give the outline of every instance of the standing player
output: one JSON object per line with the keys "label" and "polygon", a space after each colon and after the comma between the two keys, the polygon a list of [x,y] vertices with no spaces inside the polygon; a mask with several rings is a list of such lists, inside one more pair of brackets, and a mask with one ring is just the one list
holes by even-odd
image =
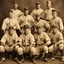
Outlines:
{"label": "standing player", "polygon": [[34,26],[35,30],[37,29],[35,27],[38,26],[42,26],[42,30],[44,31],[48,31],[50,27],[50,25],[44,20],[40,19],[40,14],[36,14],[36,18],[34,24]]}
{"label": "standing player", "polygon": [[18,8],[18,4],[17,1],[14,1],[13,4],[13,10],[12,8],[13,12],[13,16],[19,23],[19,17],[23,15],[23,11],[22,13]]}
{"label": "standing player", "polygon": [[35,9],[31,12],[31,16],[35,19],[35,15],[38,14],[40,14],[40,18],[41,17],[44,11],[41,7],[41,6],[40,2],[36,2],[36,9]]}
{"label": "standing player", "polygon": [[24,10],[24,16],[21,16],[20,19],[20,27],[24,26],[25,25],[29,25],[33,31],[33,24],[35,20],[34,19],[30,14],[29,16],[29,11],[28,7],[25,7]]}
{"label": "standing player", "polygon": [[30,14],[29,16],[29,11],[28,7],[25,7],[24,10],[24,16],[21,16],[20,19],[20,26],[22,26],[22,24],[25,25],[30,25],[28,26],[32,27],[34,20],[34,19]]}
{"label": "standing player", "polygon": [[53,26],[54,25],[55,27],[56,25],[60,32],[64,31],[63,30],[63,23],[61,18],[57,16],[57,11],[56,10],[52,10],[53,19],[51,21],[51,26]]}
{"label": "standing player", "polygon": [[51,19],[53,18],[52,14],[52,10],[55,9],[51,7],[51,1],[49,0],[46,1],[47,8],[44,12],[44,19],[50,23]]}
{"label": "standing player", "polygon": [[8,29],[11,25],[14,29],[15,30],[19,30],[20,28],[18,21],[14,18],[13,17],[13,11],[10,9],[8,12],[8,17],[4,19],[2,27],[2,29],[4,32],[5,33]]}

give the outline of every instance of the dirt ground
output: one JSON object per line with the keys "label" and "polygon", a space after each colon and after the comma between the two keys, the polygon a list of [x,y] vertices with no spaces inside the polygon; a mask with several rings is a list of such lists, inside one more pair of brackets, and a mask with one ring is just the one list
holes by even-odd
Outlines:
{"label": "dirt ground", "polygon": [[[64,62],[62,62],[56,59],[57,60],[47,63],[41,60],[36,60],[36,64],[64,64]],[[8,59],[5,59],[7,60],[3,63],[1,64],[18,64],[18,63],[12,60]],[[21,64],[34,64],[28,60],[26,60]]]}

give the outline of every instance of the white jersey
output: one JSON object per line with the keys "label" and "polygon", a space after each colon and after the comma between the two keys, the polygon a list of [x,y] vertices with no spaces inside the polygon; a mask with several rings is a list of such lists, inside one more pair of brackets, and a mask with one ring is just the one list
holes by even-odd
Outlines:
{"label": "white jersey", "polygon": [[46,9],[44,12],[44,16],[45,20],[51,20],[53,18],[52,14],[52,10],[54,10],[54,8],[49,8],[51,9]]}
{"label": "white jersey", "polygon": [[8,18],[7,18],[5,19],[4,19],[2,27],[2,31],[3,29],[4,31],[11,26],[15,28],[13,29],[20,29],[20,27],[17,20],[13,18],[12,19]]}
{"label": "white jersey", "polygon": [[23,15],[23,11],[22,13],[21,11],[17,9],[17,10],[12,9],[13,11],[13,17],[17,20],[19,21],[19,17]]}
{"label": "white jersey", "polygon": [[20,19],[20,26],[23,27],[24,25],[28,25],[28,26],[32,27],[34,20],[35,22],[34,18],[30,15],[26,16],[21,16]]}
{"label": "white jersey", "polygon": [[44,10],[40,8],[41,9],[34,9],[31,13],[31,15],[34,19],[35,17],[35,15],[38,14],[42,16],[42,15],[44,11]]}
{"label": "white jersey", "polygon": [[52,25],[56,25],[58,29],[63,31],[63,23],[61,18],[59,17],[54,18],[56,19],[52,19],[51,24]]}

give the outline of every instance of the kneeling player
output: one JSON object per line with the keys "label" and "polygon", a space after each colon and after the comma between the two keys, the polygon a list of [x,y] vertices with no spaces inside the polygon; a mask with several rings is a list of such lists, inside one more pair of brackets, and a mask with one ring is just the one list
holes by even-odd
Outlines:
{"label": "kneeling player", "polygon": [[20,49],[22,46],[23,53],[21,54],[26,53],[24,54],[29,53],[30,53],[31,59],[33,63],[36,63],[35,60],[36,51],[35,46],[35,40],[32,34],[31,33],[31,28],[27,25],[25,25],[23,29],[25,31],[21,31],[22,33],[19,38],[21,39],[21,45]]}
{"label": "kneeling player", "polygon": [[[9,27],[8,32],[4,34],[4,35],[1,40],[2,45],[0,46],[1,48],[1,52],[4,52],[4,49],[7,53],[8,54],[11,56],[12,54],[14,57],[15,53],[14,55],[15,47],[16,46],[18,42],[17,43],[18,38],[17,34],[15,33],[17,32],[15,32],[13,27]],[[4,47],[3,48],[3,46],[4,46]]]}
{"label": "kneeling player", "polygon": [[63,61],[64,60],[63,49],[64,47],[63,42],[63,38],[62,34],[55,25],[54,27],[53,25],[53,34],[54,32],[53,43],[55,44],[51,45],[51,48],[50,46],[49,51],[53,52],[54,51],[60,50],[61,56],[61,60]]}
{"label": "kneeling player", "polygon": [[48,48],[50,47],[48,47],[51,43],[49,36],[44,32],[42,31],[42,27],[38,26],[37,28],[37,32],[34,36],[36,41],[36,47],[37,53],[42,54],[43,54],[44,51],[45,57],[45,61],[48,62],[49,62],[47,56],[48,58]]}

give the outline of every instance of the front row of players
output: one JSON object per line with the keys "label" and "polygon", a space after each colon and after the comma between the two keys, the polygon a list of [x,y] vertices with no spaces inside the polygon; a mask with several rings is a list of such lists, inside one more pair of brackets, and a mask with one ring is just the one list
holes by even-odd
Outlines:
{"label": "front row of players", "polygon": [[[63,60],[64,59],[63,52],[64,45],[63,42],[63,38],[62,34],[58,29],[56,26],[52,26],[52,29],[50,33],[48,34],[42,31],[42,27],[40,26],[36,26],[36,33],[34,33],[34,36],[31,32],[31,28],[27,25],[25,25],[25,26],[21,28],[21,35],[18,37],[16,32],[15,32],[13,27],[9,27],[9,29],[4,35],[1,40],[0,47],[0,51],[2,62],[1,60],[1,64],[5,59],[4,55],[5,51],[10,55],[11,53],[12,57],[15,56],[14,59],[20,64],[24,61],[24,54],[29,53],[30,56],[32,61],[35,63],[36,63],[35,60],[35,56],[39,55],[40,56],[44,54],[45,57],[44,58],[45,61],[49,62],[48,57],[49,53],[50,55],[52,60],[55,59],[54,56],[54,52],[58,50],[59,48],[61,55],[61,60]],[[15,51],[16,54],[14,54]]]}

